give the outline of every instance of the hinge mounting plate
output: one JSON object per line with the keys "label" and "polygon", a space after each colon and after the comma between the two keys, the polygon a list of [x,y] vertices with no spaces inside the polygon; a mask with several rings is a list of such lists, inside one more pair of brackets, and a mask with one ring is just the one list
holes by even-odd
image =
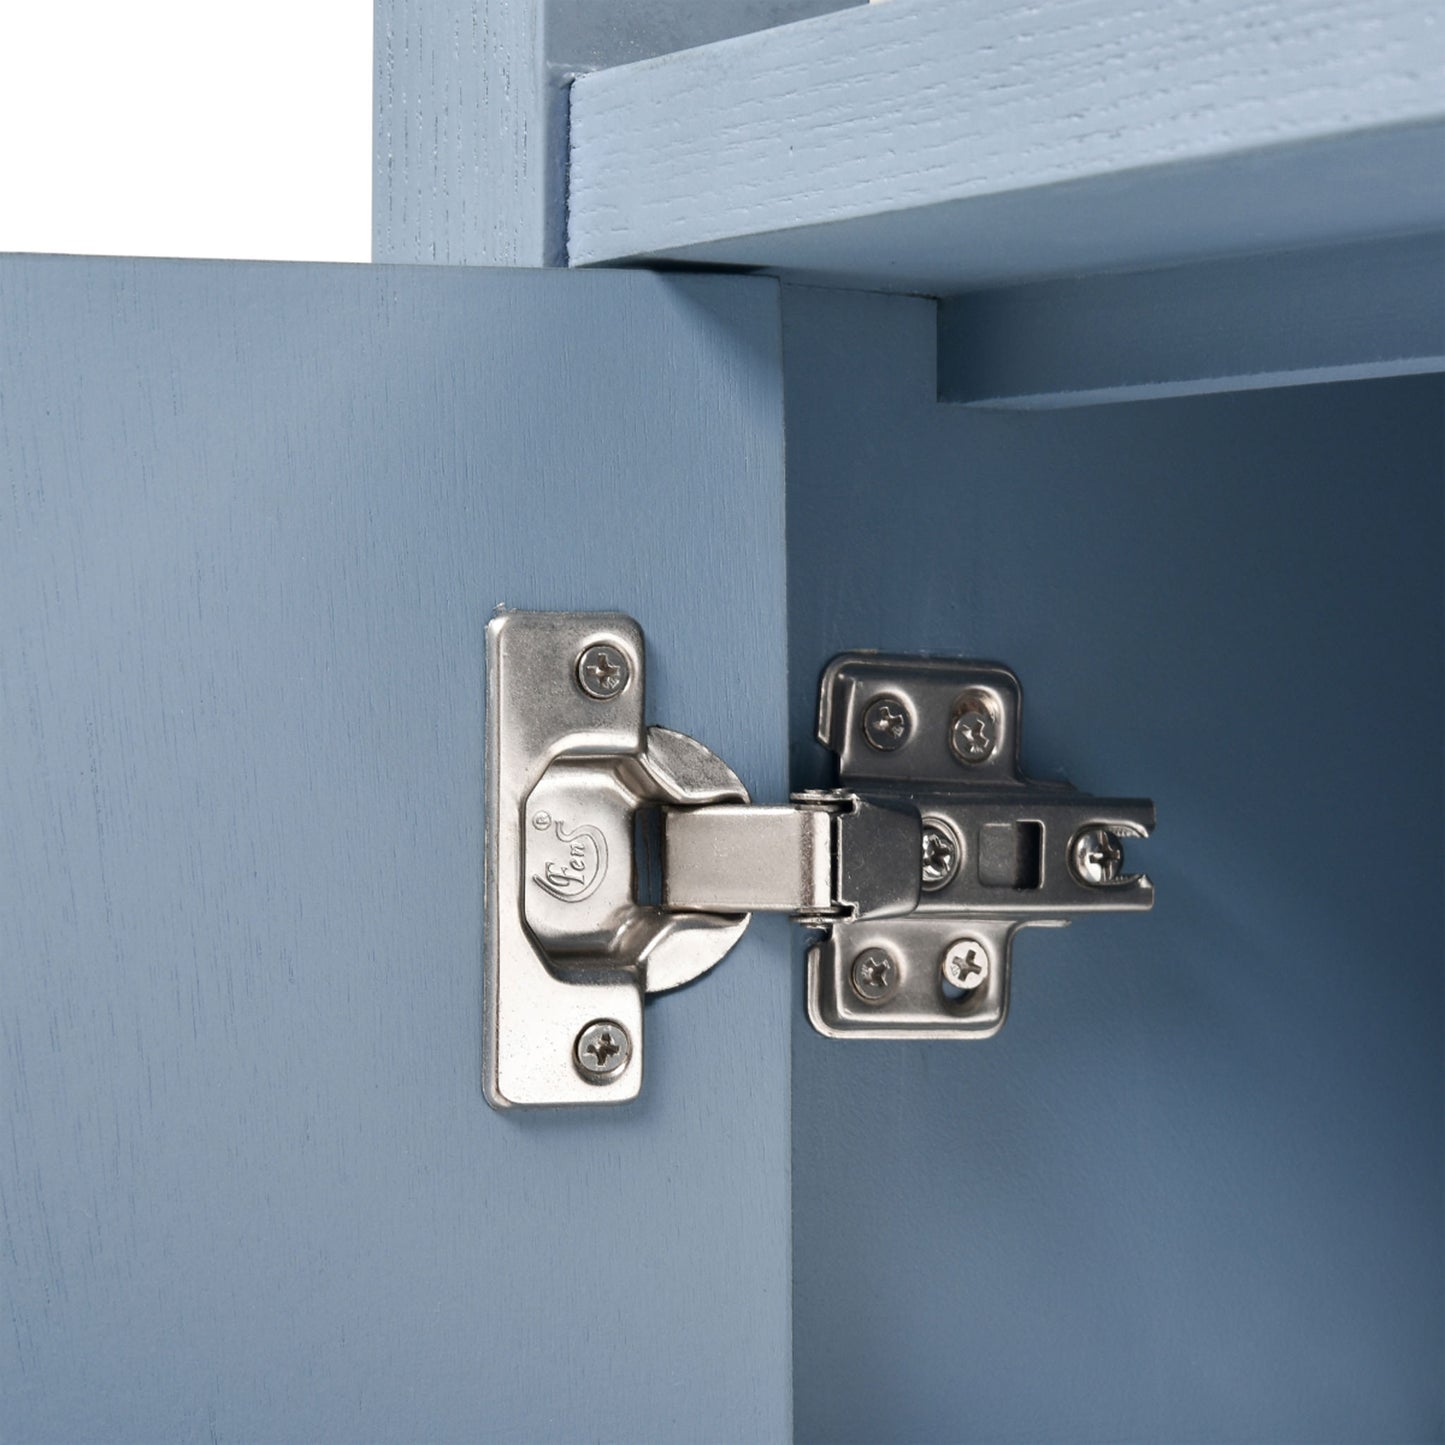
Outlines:
{"label": "hinge mounting plate", "polygon": [[[921,821],[922,886],[916,908],[901,917],[858,911],[836,921],[809,950],[807,999],[810,1021],[831,1038],[984,1038],[998,1031],[1008,1011],[1012,938],[1022,926],[1059,926],[1083,912],[1151,909],[1154,889],[1146,877],[1122,872],[1122,839],[1147,836],[1154,826],[1154,806],[1145,800],[1108,800],[1080,794],[1068,784],[1031,781],[1019,769],[1021,690],[1015,674],[997,664],[852,653],[833,659],[821,680],[818,738],[838,759],[839,791],[913,809]],[[1074,859],[1094,839],[1112,851],[1110,859],[1093,868]]]}

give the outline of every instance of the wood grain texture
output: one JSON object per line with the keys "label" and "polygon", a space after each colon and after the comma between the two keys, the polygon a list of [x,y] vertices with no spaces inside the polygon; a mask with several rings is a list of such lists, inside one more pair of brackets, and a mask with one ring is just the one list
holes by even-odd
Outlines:
{"label": "wood grain texture", "polygon": [[1095,918],[1018,939],[1009,1023],[989,1042],[838,1045],[794,1017],[795,1366],[797,1439],[808,1442],[947,1441],[1439,1441],[1445,1416],[1440,1365],[1445,1339],[1445,1163],[1440,1146],[1445,1074],[1445,854],[1439,825],[1445,662],[1445,387],[1438,376],[1028,414],[935,404],[932,306],[920,299],[785,289],[793,785],[815,787],[830,776],[813,734],[818,668],[845,646],[1003,658],[1022,676],[1027,771],[1109,794],[1157,799],[1159,831],[1131,855],[1159,888],[1153,914]]}
{"label": "wood grain texture", "polygon": [[682,0],[546,0],[546,44],[549,63],[561,66],[573,75],[638,61],[742,35],[776,28],[862,4],[861,0]]}
{"label": "wood grain texture", "polygon": [[568,247],[572,265],[645,257],[767,268],[796,277],[941,295],[988,282],[1333,241],[1444,224],[1445,22],[1427,0],[1171,0],[1146,6],[1119,0],[1042,0],[1004,7],[896,0],[580,78],[573,87]]}
{"label": "wood grain texture", "polygon": [[565,232],[568,88],[575,74],[778,25],[840,8],[858,0],[717,0],[679,5],[673,0],[376,0],[374,11],[373,259],[378,261],[511,266],[565,265]]}
{"label": "wood grain texture", "polygon": [[550,220],[561,193],[564,160],[554,139],[566,99],[550,81],[545,66],[544,0],[377,0],[374,10],[375,128],[373,151],[373,257],[375,261],[539,267],[561,259],[563,240]]}
{"label": "wood grain texture", "polygon": [[1154,271],[1090,276],[999,288],[947,299],[939,310],[939,393],[942,400],[997,407],[1050,408],[1428,373],[1445,370],[1445,236],[1436,233],[1349,246],[1215,261]]}
{"label": "wood grain texture", "polygon": [[0,1180],[0,1433],[8,1440],[781,1440],[789,1434],[789,984],[783,926],[757,928],[712,976],[651,1008],[646,1097],[626,1109],[510,1118],[489,1111],[481,1095],[483,628],[495,606],[628,609],[646,625],[654,717],[714,746],[763,797],[786,789],[782,426],[777,297],[770,281],[542,272],[11,258],[0,267],[0,1086],[6,1101]]}

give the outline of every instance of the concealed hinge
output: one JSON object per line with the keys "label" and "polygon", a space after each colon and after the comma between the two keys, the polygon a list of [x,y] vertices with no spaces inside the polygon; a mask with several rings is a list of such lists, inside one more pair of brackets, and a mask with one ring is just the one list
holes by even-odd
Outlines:
{"label": "concealed hinge", "polygon": [[495,1106],[612,1103],[636,1097],[643,1077],[643,997],[695,980],[726,955],[757,911],[785,912],[822,935],[808,949],[807,1008],[814,1027],[833,1038],[980,1038],[996,1032],[1007,1015],[1011,938],[1024,925],[1062,925],[1081,912],[1151,908],[1152,884],[1124,870],[1123,839],[1148,836],[1155,822],[1152,802],[1095,798],[1021,776],[1018,766],[1021,690],[1014,674],[994,664],[856,653],[834,659],[822,678],[818,737],[838,758],[837,788],[796,794],[782,806],[755,806],[732,770],[693,737],[644,723],[644,650],[638,623],[620,614],[514,612],[498,615],[488,628],[485,1096]]}

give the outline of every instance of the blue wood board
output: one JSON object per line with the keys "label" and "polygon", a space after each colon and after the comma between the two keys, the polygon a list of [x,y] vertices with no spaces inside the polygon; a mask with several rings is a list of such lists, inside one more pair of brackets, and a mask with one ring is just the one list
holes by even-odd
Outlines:
{"label": "blue wood board", "polygon": [[784,791],[786,718],[780,331],[775,283],[737,278],[11,257],[0,264],[0,1078],[6,1103],[0,1190],[0,1433],[6,1440],[781,1440],[789,1434],[789,984],[781,925],[757,928],[713,976],[652,1008],[645,1098],[628,1109],[502,1117],[482,1101],[481,1068],[483,629],[494,606],[628,609],[648,629],[650,714],[713,745],[763,797]]}
{"label": "blue wood board", "polygon": [[1094,919],[1017,940],[1011,1017],[987,1043],[832,1043],[794,1019],[795,1414],[799,1441],[1428,1441],[1442,1438],[1445,1019],[1442,1015],[1442,515],[1445,389],[1434,376],[1048,413],[981,411],[934,402],[934,307],[913,298],[785,290],[793,786],[826,782],[828,764],[811,738],[820,665],[841,648],[917,649],[1003,659],[1023,677],[1025,765],[1097,792],[1157,799],[1159,832],[1135,854],[1159,887],[1153,914]]}
{"label": "blue wood board", "polygon": [[1085,405],[1445,371],[1445,235],[1437,232],[1300,252],[1279,252],[1134,273],[1095,275],[987,290],[949,298],[939,310],[939,395],[945,400],[998,407],[1043,408]]}
{"label": "blue wood board", "polygon": [[1268,249],[1323,245],[1445,225],[1445,33],[1429,0],[1031,0],[998,5],[892,0],[581,76],[572,87],[567,255],[573,265],[661,258],[684,264],[764,268],[794,280],[939,295],[1010,281],[1167,264]]}
{"label": "blue wood board", "polygon": [[860,0],[714,0],[680,5],[670,0],[375,0],[374,11],[373,253],[376,261],[521,266],[566,264],[566,172],[569,88],[575,74],[703,44],[857,4]]}
{"label": "blue wood board", "polygon": [[551,83],[545,66],[544,0],[375,0],[374,11],[373,256],[374,261],[510,266],[554,265],[563,253],[551,219],[566,171],[555,138],[565,118],[565,95]]}

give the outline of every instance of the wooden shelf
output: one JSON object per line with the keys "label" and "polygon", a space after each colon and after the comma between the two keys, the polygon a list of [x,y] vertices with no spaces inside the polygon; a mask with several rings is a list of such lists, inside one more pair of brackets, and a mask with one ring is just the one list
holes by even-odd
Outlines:
{"label": "wooden shelf", "polygon": [[764,269],[806,281],[943,295],[1054,276],[1163,266],[1228,255],[1347,243],[1445,225],[1445,22],[1426,0],[1165,0],[1145,7],[1114,0],[1061,0],[1001,7],[927,0],[890,0],[579,77],[572,86],[568,242],[571,265],[655,260]]}

